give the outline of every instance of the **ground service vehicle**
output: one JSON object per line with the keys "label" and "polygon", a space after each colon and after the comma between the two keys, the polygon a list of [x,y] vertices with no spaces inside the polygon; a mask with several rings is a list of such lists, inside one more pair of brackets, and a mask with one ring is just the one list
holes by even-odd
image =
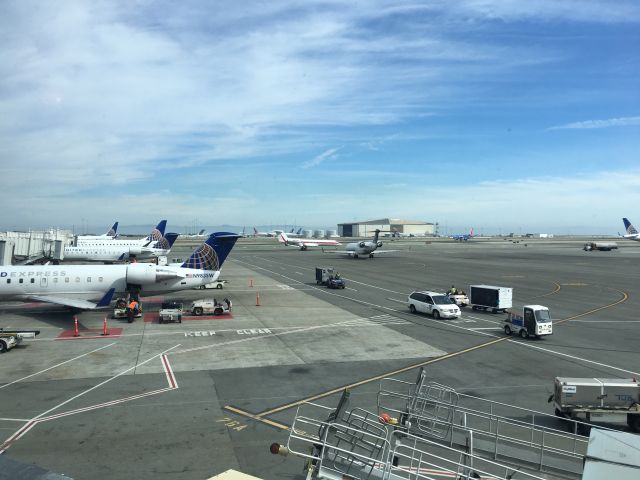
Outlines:
{"label": "ground service vehicle", "polygon": [[449,299],[454,303],[460,307],[464,307],[468,305],[469,303],[469,299],[466,293],[460,290],[458,290],[456,294],[448,293],[446,294]]}
{"label": "ground service vehicle", "polygon": [[556,415],[582,421],[613,424],[627,424],[633,431],[640,432],[640,387],[636,379],[576,378],[562,377],[556,377],[554,381],[554,393],[548,400],[554,402]]}
{"label": "ground service vehicle", "polygon": [[182,302],[174,301],[166,301],[161,304],[161,308],[159,312],[159,324],[165,323],[174,322],[180,323],[182,322],[183,306]]}
{"label": "ground service vehicle", "polygon": [[[113,318],[115,319],[128,318],[127,310],[128,302],[127,298],[118,298],[116,301],[113,312]],[[142,305],[139,302],[137,311],[134,316],[136,318],[142,317],[143,313]]]}
{"label": "ground service vehicle", "polygon": [[523,338],[528,338],[529,336],[538,337],[552,334],[552,321],[547,307],[539,305],[527,305],[522,308],[522,312],[515,313],[513,312],[507,312],[507,317],[504,321],[504,330],[505,334],[510,335],[514,333],[519,335]]}
{"label": "ground service vehicle", "polygon": [[219,302],[215,299],[197,300],[192,303],[189,309],[193,315],[199,316],[205,314],[221,315],[230,312],[232,308],[232,304],[229,299],[225,298],[222,303]]}
{"label": "ground service vehicle", "polygon": [[195,288],[196,289],[223,289],[227,282],[227,280],[217,280],[215,281],[207,284],[201,285],[200,286]]}
{"label": "ground service vehicle", "polygon": [[34,338],[41,333],[39,330],[10,330],[0,329],[0,354],[6,352],[20,344],[24,338]]}
{"label": "ground service vehicle", "polygon": [[345,283],[343,279],[339,275],[337,272],[335,272],[333,267],[316,267],[316,282],[319,286],[320,284],[325,285],[329,288],[338,288],[345,289]]}
{"label": "ground service vehicle", "polygon": [[449,299],[447,295],[441,293],[425,291],[411,293],[408,298],[408,304],[409,308],[412,313],[422,313],[431,314],[435,319],[444,318],[458,318],[461,314],[459,307]]}
{"label": "ground service vehicle", "polygon": [[481,285],[471,285],[469,288],[469,297],[473,310],[490,310],[492,313],[503,312],[512,307],[512,288],[508,287]]}
{"label": "ground service vehicle", "polygon": [[617,243],[613,242],[589,242],[584,245],[583,250],[588,251],[593,251],[597,250],[602,251],[610,251],[614,249],[618,249]]}

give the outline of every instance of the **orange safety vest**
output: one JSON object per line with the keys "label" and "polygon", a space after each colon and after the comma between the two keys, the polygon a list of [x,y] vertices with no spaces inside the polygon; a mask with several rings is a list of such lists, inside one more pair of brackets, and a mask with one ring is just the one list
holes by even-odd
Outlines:
{"label": "orange safety vest", "polygon": [[138,304],[136,301],[132,301],[129,305],[129,307],[131,310],[135,310],[137,308]]}

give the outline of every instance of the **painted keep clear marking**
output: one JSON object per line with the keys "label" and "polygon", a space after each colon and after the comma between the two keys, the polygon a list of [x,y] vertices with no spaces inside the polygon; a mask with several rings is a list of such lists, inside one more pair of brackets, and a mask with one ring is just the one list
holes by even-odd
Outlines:
{"label": "painted keep clear marking", "polygon": [[272,334],[272,330],[265,328],[255,328],[251,329],[241,329],[237,330],[237,334],[240,335],[255,335],[268,334]]}
{"label": "painted keep clear marking", "polygon": [[224,417],[221,419],[216,421],[216,423],[224,423],[226,427],[237,431],[240,431],[248,427],[247,426],[246,424],[242,424],[239,422],[228,417]]}
{"label": "painted keep clear marking", "polygon": [[185,337],[203,337],[212,336],[216,335],[215,331],[197,331],[193,332],[186,332],[184,333]]}

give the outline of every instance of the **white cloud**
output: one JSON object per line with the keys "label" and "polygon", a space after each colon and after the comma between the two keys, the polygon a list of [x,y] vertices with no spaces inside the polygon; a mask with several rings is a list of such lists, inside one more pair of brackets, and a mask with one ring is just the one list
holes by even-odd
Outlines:
{"label": "white cloud", "polygon": [[550,127],[546,130],[575,129],[588,129],[603,128],[616,127],[635,126],[640,125],[640,116],[635,117],[624,117],[601,120],[590,120],[575,122],[559,126]]}
{"label": "white cloud", "polygon": [[302,164],[302,168],[307,169],[318,165],[327,160],[333,160],[337,158],[337,153],[341,148],[331,148],[318,155],[312,159]]}

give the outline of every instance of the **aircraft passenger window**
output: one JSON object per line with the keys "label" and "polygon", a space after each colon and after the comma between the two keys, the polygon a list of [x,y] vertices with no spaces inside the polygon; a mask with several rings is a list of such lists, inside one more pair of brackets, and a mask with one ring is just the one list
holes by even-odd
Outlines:
{"label": "aircraft passenger window", "polygon": [[11,279],[7,279],[6,283],[8,284],[11,283]]}
{"label": "aircraft passenger window", "polygon": [[58,283],[58,278],[56,277],[54,277],[53,280],[54,283]]}
{"label": "aircraft passenger window", "polygon": [[98,281],[101,282],[103,282],[103,277],[98,277]]}
{"label": "aircraft passenger window", "polygon": [[31,278],[30,281],[30,283],[35,283],[35,279],[33,278]]}
{"label": "aircraft passenger window", "polygon": [[87,283],[90,283],[91,281],[91,277],[87,277]]}
{"label": "aircraft passenger window", "polygon": [[78,277],[76,277],[75,280],[76,283],[79,283],[80,282],[80,278]]}
{"label": "aircraft passenger window", "polygon": [[19,283],[23,283],[23,279],[19,279]]}
{"label": "aircraft passenger window", "polygon": [[69,277],[65,277],[65,282],[68,283],[69,283],[70,280]]}

